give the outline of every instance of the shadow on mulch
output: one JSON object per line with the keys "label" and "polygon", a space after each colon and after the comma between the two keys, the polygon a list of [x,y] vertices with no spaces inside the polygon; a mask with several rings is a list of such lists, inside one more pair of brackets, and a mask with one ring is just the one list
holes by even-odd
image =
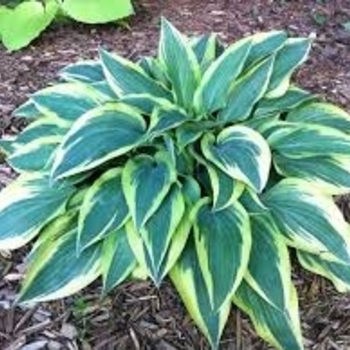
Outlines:
{"label": "shadow on mulch", "polygon": [[[23,122],[11,118],[12,110],[25,100],[26,96],[54,80],[59,69],[76,60],[96,57],[100,46],[134,59],[140,56],[154,54],[157,46],[160,13],[166,16],[183,31],[193,34],[215,31],[223,41],[228,42],[253,32],[274,29],[285,29],[292,35],[302,35],[317,34],[311,57],[296,76],[296,80],[303,87],[320,94],[350,110],[350,32],[345,30],[342,24],[350,20],[350,5],[348,0],[328,1],[274,1],[264,0],[246,1],[210,0],[205,2],[198,0],[158,1],[138,0],[138,15],[130,20],[130,30],[112,25],[93,27],[74,23],[56,24],[25,50],[9,54],[0,48],[0,135],[17,133],[23,126]],[[207,343],[187,315],[174,289],[166,281],[158,291],[148,282],[130,283],[124,284],[107,297],[100,299],[98,282],[77,296],[60,301],[38,305],[32,308],[11,307],[22,276],[24,251],[19,251],[10,256],[0,258],[0,349],[8,350],[21,349],[157,349],[208,349]],[[339,295],[327,281],[303,271],[295,264],[294,281],[298,289],[306,349],[320,350],[350,349],[350,295]],[[239,311],[233,309],[221,345],[221,349],[267,349],[264,343],[257,338],[249,322]],[[13,175],[5,164],[0,164],[0,188],[7,184]],[[339,205],[349,220],[349,200],[344,196]]]}

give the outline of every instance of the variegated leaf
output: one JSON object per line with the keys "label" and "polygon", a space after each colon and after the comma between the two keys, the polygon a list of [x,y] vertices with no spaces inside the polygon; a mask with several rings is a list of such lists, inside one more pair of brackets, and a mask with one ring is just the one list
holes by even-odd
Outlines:
{"label": "variegated leaf", "polygon": [[96,180],[88,190],[85,196],[80,210],[79,219],[78,250],[79,252],[100,240],[110,233],[119,229],[126,221],[129,214],[129,210],[123,193],[121,177],[122,172],[122,168],[114,168],[109,170]]}
{"label": "variegated leaf", "polygon": [[43,89],[31,96],[31,98],[34,102],[37,109],[43,114],[54,118],[58,118],[70,125],[84,114],[102,103],[104,99],[98,92],[81,83],[62,83],[54,86]]}
{"label": "variegated leaf", "polygon": [[311,254],[303,251],[297,250],[297,256],[299,261],[303,268],[311,272],[324,277],[330,280],[338,291],[341,293],[350,292],[350,264],[345,264],[337,262],[327,260],[323,259],[319,255]]}
{"label": "variegated leaf", "polygon": [[249,217],[244,208],[236,201],[226,208],[219,211],[213,211],[210,203],[207,199],[203,199],[198,204],[194,210],[194,227],[196,247],[199,263],[208,292],[208,294],[213,310],[218,310],[228,301],[229,301],[245,275],[247,269],[251,247],[251,233]]}
{"label": "variegated leaf", "polygon": [[110,86],[117,95],[121,97],[130,94],[141,94],[146,92],[151,95],[157,97],[170,98],[170,92],[156,81],[147,75],[140,66],[124,58],[110,53],[104,50],[100,50],[100,57],[102,64],[104,73]]}
{"label": "variegated leaf", "polygon": [[294,286],[291,287],[289,304],[287,309],[281,310],[273,306],[252,289],[247,282],[243,281],[236,293],[233,299],[234,303],[247,314],[249,315],[254,325],[256,332],[265,340],[271,344],[277,349],[282,350],[290,349],[297,350],[304,350],[302,339],[299,316],[297,295]]}
{"label": "variegated leaf", "polygon": [[201,271],[195,248],[194,238],[191,236],[188,241],[185,248],[173,269],[171,270],[170,275],[173,283],[185,305],[190,315],[209,341],[213,349],[218,349],[219,341],[230,312],[230,301],[226,302],[219,310],[213,310],[207,290]]}
{"label": "variegated leaf", "polygon": [[199,86],[196,91],[194,101],[195,107],[198,112],[202,114],[209,114],[221,108],[225,105],[226,100],[229,93],[229,89],[233,82],[242,71],[245,61],[251,47],[252,42],[250,38],[246,39],[243,39],[235,43],[225,50],[223,54],[220,55],[218,59],[213,62],[206,71],[203,76]]}
{"label": "variegated leaf", "polygon": [[64,208],[66,202],[74,190],[70,187],[50,187],[48,178],[40,175],[22,175],[6,188],[0,192],[0,245],[1,249],[16,249],[24,245],[36,236],[44,225],[54,217],[60,214]]}
{"label": "variegated leaf", "polygon": [[274,115],[293,110],[299,106],[316,98],[313,94],[294,86],[290,86],[286,93],[280,97],[276,98],[267,98],[261,99],[258,103],[255,111],[253,117],[258,118]]}
{"label": "variegated leaf", "polygon": [[142,116],[133,109],[123,104],[116,104],[102,106],[91,111],[75,122],[72,127],[63,140],[57,151],[51,175],[54,179],[58,179],[77,174],[94,168],[113,158],[119,157],[143,142],[146,129],[146,124]]}
{"label": "variegated leaf", "polygon": [[318,156],[347,156],[350,152],[350,136],[338,130],[328,127],[320,126],[316,126],[308,124],[292,123],[286,123],[284,126],[280,125],[276,126],[275,130],[270,130],[267,140],[271,148],[271,149],[288,158],[294,158],[298,159],[302,158]]}
{"label": "variegated leaf", "polygon": [[277,227],[272,218],[268,213],[261,212],[250,216],[252,239],[252,245],[248,268],[245,278],[249,285],[264,299],[273,306],[283,311],[288,308],[290,297],[290,291],[292,286],[291,275],[291,267],[288,250],[283,236]]}
{"label": "variegated leaf", "polygon": [[274,62],[274,58],[273,55],[255,66],[245,74],[231,87],[229,95],[226,102],[226,106],[218,113],[218,121],[229,122],[237,122],[245,120],[250,116],[255,104],[264,94],[268,86]]}
{"label": "variegated leaf", "polygon": [[308,56],[309,51],[311,46],[311,39],[305,38],[291,38],[286,40],[285,45],[277,52],[275,61],[274,68],[271,78],[268,90],[268,98],[276,98],[284,95],[288,88],[289,84],[290,78],[295,69],[305,61]]}
{"label": "variegated leaf", "polygon": [[325,259],[348,263],[350,262],[350,240],[348,227],[341,212],[334,203],[332,197],[324,195],[309,182],[291,178],[283,180],[273,187],[262,196],[263,202],[270,210],[278,227],[287,239],[290,245],[299,249],[320,255]]}
{"label": "variegated leaf", "polygon": [[247,58],[245,62],[245,68],[250,67],[254,64],[262,60],[268,56],[273,54],[281,48],[284,44],[287,39],[287,34],[283,31],[272,31],[268,32],[258,33],[251,36],[252,42],[252,46]]}
{"label": "variegated leaf", "polygon": [[228,206],[242,194],[244,190],[244,185],[242,182],[233,179],[219,168],[214,165],[206,164],[206,168],[209,175],[213,193],[213,209],[217,211],[223,209],[224,209]]}
{"label": "variegated leaf", "polygon": [[139,230],[156,211],[160,206],[170,189],[172,184],[176,181],[176,171],[167,153],[163,152],[157,154],[155,158],[145,155],[140,155],[129,160],[125,165],[122,176],[122,184],[127,203],[134,223],[137,230]]}
{"label": "variegated leaf", "polygon": [[95,280],[100,274],[100,267],[101,245],[94,245],[77,256],[76,251],[77,227],[67,231],[61,230],[61,235],[41,244],[37,249],[30,263],[19,297],[18,301],[22,303],[29,303],[47,301],[65,297],[75,293],[79,291]]}
{"label": "variegated leaf", "polygon": [[166,19],[162,18],[161,31],[159,47],[159,59],[165,70],[171,82],[177,104],[186,109],[191,111],[194,93],[200,77],[200,69],[199,64],[192,48],[182,34],[169,22]]}
{"label": "variegated leaf", "polygon": [[320,190],[330,194],[337,195],[345,194],[350,192],[350,157],[330,157],[322,156],[297,159],[286,158],[286,157],[276,154],[273,159],[275,167],[278,173],[286,177],[297,177],[312,182],[315,186],[319,186]]}
{"label": "variegated leaf", "polygon": [[247,184],[259,192],[263,190],[266,184],[270,170],[271,160],[271,153],[268,145],[263,137],[258,133],[252,129],[242,126],[233,126],[227,128],[220,132],[216,139],[210,134],[206,134],[202,139],[202,150],[205,157],[216,165],[230,176]]}
{"label": "variegated leaf", "polygon": [[103,286],[104,292],[108,292],[121,283],[129,276],[136,266],[137,262],[129,243],[125,227],[123,226],[109,234],[104,240],[101,253],[101,267],[103,282]]}
{"label": "variegated leaf", "polygon": [[290,122],[301,123],[306,123],[330,127],[345,132],[350,133],[350,115],[346,112],[340,108],[334,105],[326,103],[311,103],[294,110],[288,114],[286,120]]}

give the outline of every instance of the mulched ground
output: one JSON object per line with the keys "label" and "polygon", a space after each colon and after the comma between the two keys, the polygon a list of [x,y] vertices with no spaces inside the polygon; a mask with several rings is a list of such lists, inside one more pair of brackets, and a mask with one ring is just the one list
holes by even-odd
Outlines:
{"label": "mulched ground", "polygon": [[[327,97],[350,111],[350,31],[345,30],[342,24],[350,20],[350,0],[302,0],[298,1],[244,0],[176,0],[139,0],[137,15],[129,21],[130,29],[113,25],[94,27],[68,23],[58,23],[27,49],[9,55],[0,47],[0,135],[17,133],[24,122],[11,120],[11,112],[16,106],[25,100],[27,95],[54,80],[59,69],[76,60],[96,57],[100,46],[134,59],[142,55],[154,53],[157,45],[159,25],[159,15],[164,15],[183,31],[193,34],[215,31],[223,41],[228,42],[253,32],[271,29],[284,29],[293,35],[317,35],[311,57],[295,78],[300,85]],[[190,349],[207,349],[208,345],[190,320],[171,285],[166,281],[158,291],[148,282],[132,283],[123,285],[106,298],[100,298],[98,283],[92,286],[78,296],[61,301],[39,305],[33,308],[11,307],[22,276],[24,251],[19,251],[12,255],[0,256],[0,350],[73,349],[153,349],[157,350]],[[341,350],[350,349],[350,296],[337,294],[329,283],[318,277],[300,271],[296,264],[293,280],[298,287],[306,349]],[[257,338],[249,322],[239,311],[233,310],[222,341],[222,349],[267,349],[266,345]],[[0,188],[10,181],[11,173],[5,164],[0,164]],[[341,205],[345,215],[349,218],[348,201],[342,198]]]}

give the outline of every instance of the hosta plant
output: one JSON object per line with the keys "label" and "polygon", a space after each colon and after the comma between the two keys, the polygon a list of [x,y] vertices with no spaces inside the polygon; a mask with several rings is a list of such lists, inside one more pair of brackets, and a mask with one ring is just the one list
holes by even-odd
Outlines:
{"label": "hosta plant", "polygon": [[309,38],[290,38],[282,31],[254,34],[224,48],[213,34],[191,39],[181,34],[167,21],[163,19],[158,55],[133,62],[101,49],[99,60],[78,62],[62,69],[58,83],[35,93],[14,114],[32,121],[15,139],[5,139],[0,142],[8,162],[20,176],[0,194],[0,248],[6,250],[17,249],[34,239],[27,261],[28,267],[18,299],[22,303],[46,301],[71,295],[101,276],[104,293],[137,274],[147,275],[158,287],[168,275],[194,320],[208,339],[213,349],[217,347],[231,308],[234,304],[249,315],[259,335],[278,349],[296,350],[303,348],[296,291],[291,278],[290,250],[294,250],[303,267],[331,280],[339,291],[350,290],[350,229],[332,198],[350,191],[350,118],[348,113],[289,83],[292,73],[307,57],[311,44]]}

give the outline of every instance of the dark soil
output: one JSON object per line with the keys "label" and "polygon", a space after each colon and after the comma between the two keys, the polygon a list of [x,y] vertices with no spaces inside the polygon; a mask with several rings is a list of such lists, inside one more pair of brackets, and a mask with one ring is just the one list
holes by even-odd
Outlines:
{"label": "dark soil", "polygon": [[[215,31],[225,43],[254,32],[272,29],[285,29],[292,35],[307,36],[313,33],[317,35],[311,57],[296,76],[296,81],[302,86],[320,94],[350,110],[350,33],[341,24],[350,21],[350,0],[296,0],[292,1],[252,0],[176,0],[139,0],[137,15],[128,22],[128,26],[109,25],[94,27],[70,23],[57,23],[29,47],[22,51],[10,54],[0,48],[0,135],[17,133],[23,126],[23,121],[13,120],[10,115],[14,108],[25,100],[29,94],[53,81],[59,69],[76,60],[97,57],[99,46],[113,51],[135,60],[138,56],[155,54],[159,32],[159,16],[164,15],[183,31],[192,34]],[[187,315],[175,291],[166,281],[159,291],[148,282],[124,284],[106,298],[100,299],[98,283],[76,297],[31,308],[13,307],[12,303],[22,277],[24,251],[19,251],[12,255],[0,255],[0,349],[139,349],[207,349],[207,343]],[[294,279],[298,289],[306,349],[332,350],[350,349],[350,296],[337,294],[329,283],[322,279],[300,271],[296,265]],[[264,343],[257,339],[249,322],[240,312],[233,310],[222,340],[222,349],[266,349]],[[6,164],[0,164],[0,188],[10,181],[11,173]],[[348,201],[344,197],[341,201],[343,213],[349,218]]]}

